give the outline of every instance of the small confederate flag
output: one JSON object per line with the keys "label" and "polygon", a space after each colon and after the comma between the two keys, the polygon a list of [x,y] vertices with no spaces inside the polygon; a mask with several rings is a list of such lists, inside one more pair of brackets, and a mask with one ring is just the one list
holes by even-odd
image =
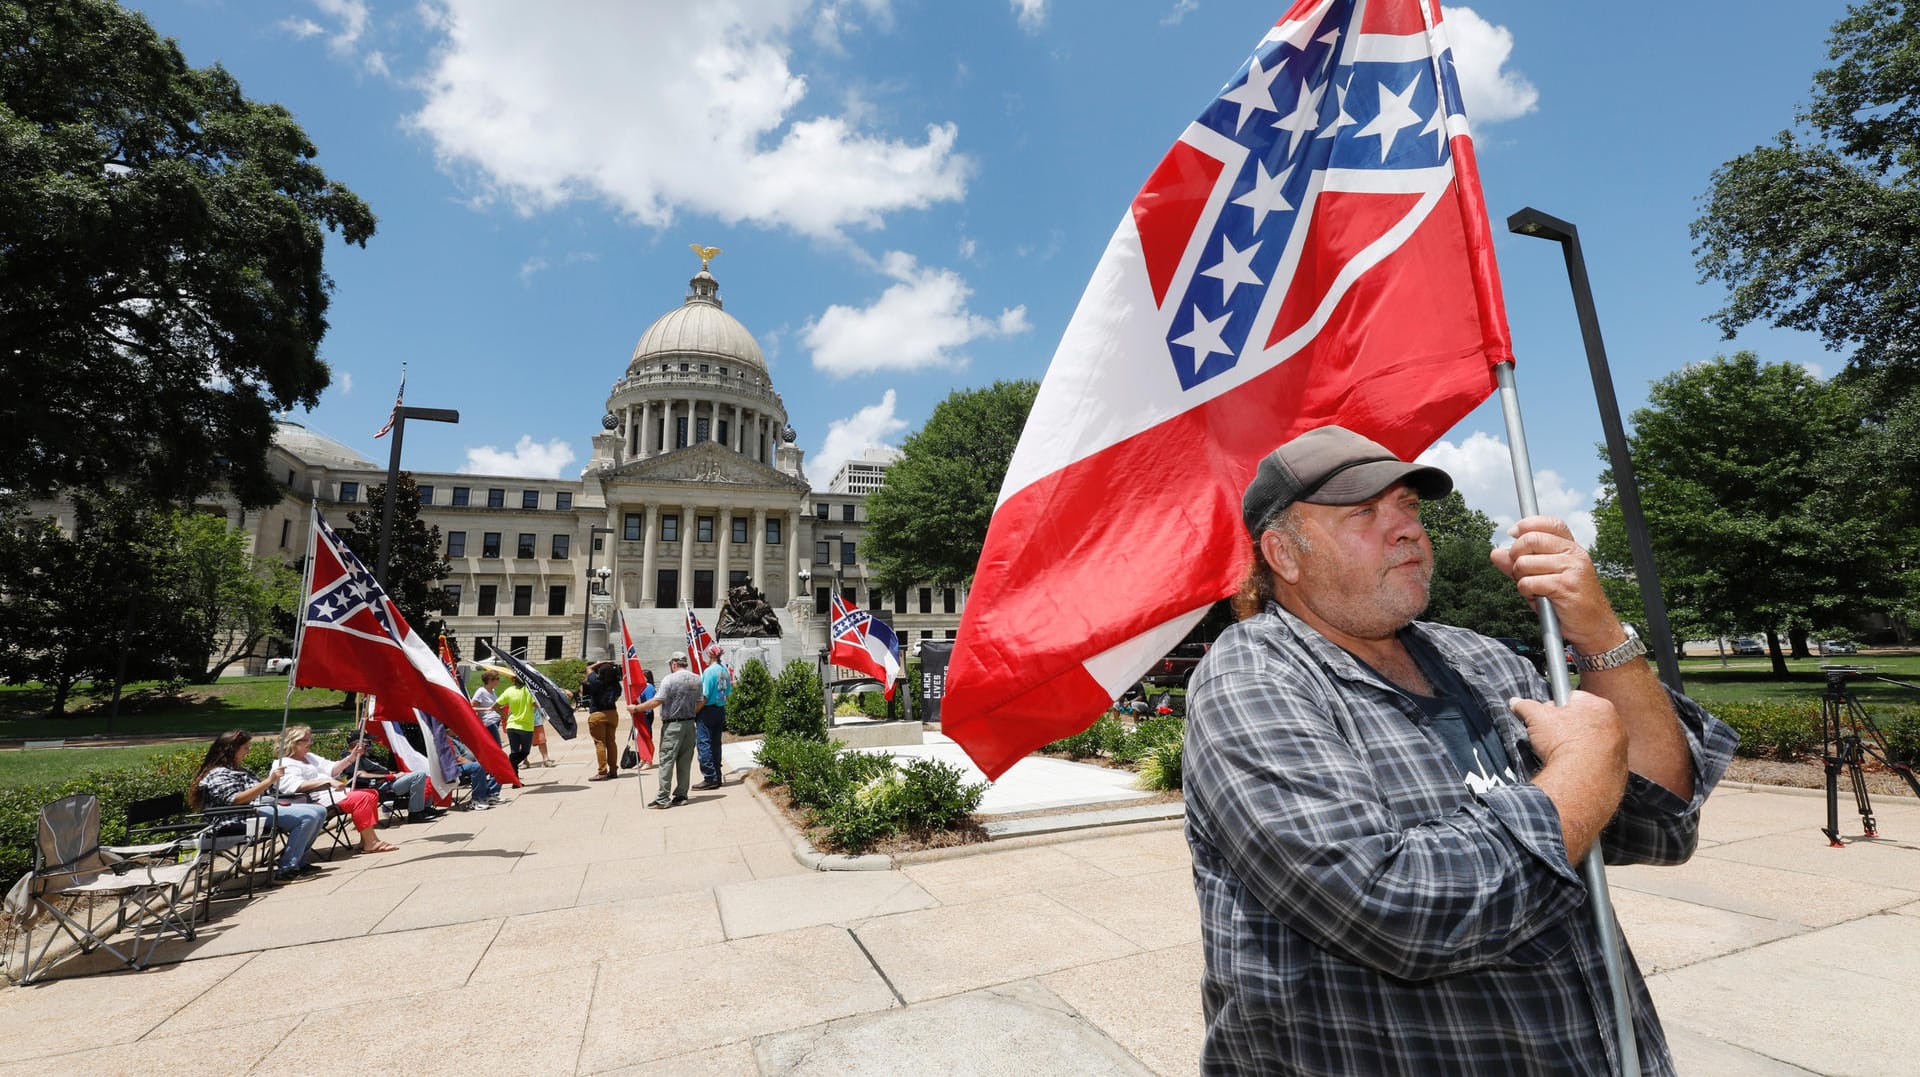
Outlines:
{"label": "small confederate flag", "polygon": [[834,594],[832,601],[831,651],[828,659],[832,664],[866,673],[882,683],[884,698],[892,700],[896,683],[902,672],[898,640],[890,627],[864,609],[850,609],[840,595]]}
{"label": "small confederate flag", "polygon": [[689,604],[686,609],[687,652],[690,668],[696,674],[703,673],[709,663],[706,657],[706,650],[714,641]]}
{"label": "small confederate flag", "polygon": [[506,755],[488,735],[452,676],[429,647],[410,627],[372,575],[317,513],[312,514],[309,588],[303,604],[294,680],[297,685],[373,694],[399,715],[415,709],[437,719],[468,745],[484,768],[504,783],[520,784]]}
{"label": "small confederate flag", "polygon": [[1492,367],[1513,359],[1469,131],[1437,0],[1298,0],[1169,150],[1124,214],[1062,338],[1008,469],[949,666],[942,726],[993,779],[1035,747],[1081,730],[1238,583],[1249,558],[1239,500],[1262,455],[1299,432],[1337,422],[1411,459],[1493,391]]}

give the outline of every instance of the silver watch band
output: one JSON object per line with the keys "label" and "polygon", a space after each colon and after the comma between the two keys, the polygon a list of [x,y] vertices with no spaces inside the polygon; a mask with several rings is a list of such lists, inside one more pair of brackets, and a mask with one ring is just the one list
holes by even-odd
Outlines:
{"label": "silver watch band", "polygon": [[1581,672],[1599,672],[1619,667],[1648,653],[1648,648],[1632,626],[1624,626],[1627,637],[1623,643],[1597,655],[1584,655],[1575,650],[1574,657],[1575,665]]}

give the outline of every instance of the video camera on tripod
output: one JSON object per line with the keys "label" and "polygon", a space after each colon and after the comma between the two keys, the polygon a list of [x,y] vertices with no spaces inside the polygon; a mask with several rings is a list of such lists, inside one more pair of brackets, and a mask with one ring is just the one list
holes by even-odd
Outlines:
{"label": "video camera on tripod", "polygon": [[1868,755],[1902,778],[1920,798],[1920,780],[1916,780],[1911,764],[1892,761],[1885,736],[1848,686],[1849,681],[1866,677],[1918,691],[1920,686],[1876,674],[1876,667],[1855,665],[1822,665],[1827,688],[1822,698],[1822,717],[1824,732],[1823,761],[1825,765],[1827,800],[1827,825],[1823,830],[1832,847],[1846,847],[1838,833],[1838,778],[1842,768],[1848,770],[1866,838],[1878,836],[1865,779],[1864,764]]}

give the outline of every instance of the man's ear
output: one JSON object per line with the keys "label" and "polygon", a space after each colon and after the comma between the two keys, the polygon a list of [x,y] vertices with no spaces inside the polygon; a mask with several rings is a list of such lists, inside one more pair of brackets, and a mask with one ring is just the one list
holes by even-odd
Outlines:
{"label": "man's ear", "polygon": [[1262,533],[1259,544],[1262,557],[1269,569],[1283,581],[1290,585],[1298,583],[1302,574],[1302,568],[1293,543],[1274,529]]}

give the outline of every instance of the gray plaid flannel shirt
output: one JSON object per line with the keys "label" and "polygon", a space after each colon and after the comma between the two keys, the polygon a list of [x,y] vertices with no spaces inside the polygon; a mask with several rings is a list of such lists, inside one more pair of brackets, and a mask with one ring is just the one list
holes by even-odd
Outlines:
{"label": "gray plaid flannel shirt", "polygon": [[[1425,623],[1413,625],[1476,693],[1523,781],[1474,794],[1415,704],[1360,662],[1273,603],[1264,612],[1229,629],[1211,649],[1190,683],[1185,769],[1187,824],[1204,935],[1205,1073],[1369,1075],[1609,1074],[1618,1070],[1609,991],[1581,874],[1568,864],[1556,810],[1543,792],[1523,780],[1538,765],[1508,698],[1550,699],[1545,683],[1527,663],[1495,641],[1464,630]],[[1727,766],[1738,736],[1692,701],[1674,695],[1693,759],[1695,790],[1691,803],[1635,774],[1602,841],[1607,863],[1677,864],[1694,851],[1700,806]],[[1672,1063],[1642,977],[1628,954],[1638,1048],[1646,1074],[1670,1074]]]}

